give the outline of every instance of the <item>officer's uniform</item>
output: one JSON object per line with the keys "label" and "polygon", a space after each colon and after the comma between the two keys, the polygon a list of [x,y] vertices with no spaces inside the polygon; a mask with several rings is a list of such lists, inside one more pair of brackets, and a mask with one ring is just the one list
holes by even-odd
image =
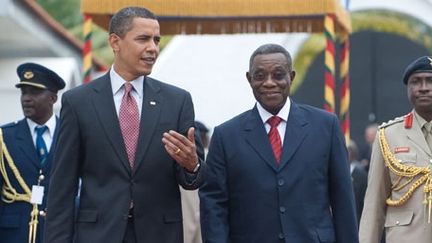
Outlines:
{"label": "officer's uniform", "polygon": [[[52,134],[52,141],[47,158],[41,163],[36,151],[34,138],[31,132],[27,118],[0,127],[0,166],[0,186],[1,190],[0,213],[0,243],[21,243],[32,242],[41,243],[42,239],[46,202],[46,197],[48,189],[53,154],[58,131],[57,129],[46,131]],[[56,74],[52,71],[42,66],[31,63],[27,63],[19,66],[17,70],[18,75],[21,81],[15,86],[18,88],[27,85],[50,90],[56,93],[60,89],[64,88],[65,84],[63,80]],[[41,186],[37,189],[43,190],[45,196],[39,199],[35,198],[31,199],[33,194],[32,189],[33,186]],[[58,124],[57,118],[52,117],[51,120],[55,125],[50,126],[57,128]],[[40,205],[33,203],[36,200],[43,200]]]}
{"label": "officer's uniform", "polygon": [[[432,149],[432,144],[428,144],[423,126],[427,123],[424,119],[413,110],[408,114],[385,123],[380,126],[373,145],[368,182],[368,186],[365,197],[363,213],[361,218],[359,235],[361,243],[379,243],[383,232],[385,230],[386,243],[407,242],[432,242]],[[403,80],[405,84],[412,73],[417,72],[432,72],[432,60],[428,57],[421,57],[407,67]]]}

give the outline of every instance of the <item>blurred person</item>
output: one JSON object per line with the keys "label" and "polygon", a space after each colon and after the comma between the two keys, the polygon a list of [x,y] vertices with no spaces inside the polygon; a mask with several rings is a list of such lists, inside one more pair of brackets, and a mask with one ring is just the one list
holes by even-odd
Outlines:
{"label": "blurred person", "polygon": [[276,44],[264,44],[254,51],[250,58],[249,71],[245,74],[257,102],[253,108],[216,127],[213,132],[206,163],[208,167],[206,182],[200,189],[201,216],[203,241],[208,243],[293,242],[340,242],[353,243],[358,242],[358,234],[353,194],[347,152],[344,139],[336,116],[323,110],[306,105],[296,103],[289,98],[291,84],[295,76],[290,55],[284,47]]}
{"label": "blurred person", "polygon": [[357,218],[357,222],[359,222],[361,217],[362,212],[364,203],[364,198],[366,190],[367,184],[367,173],[362,164],[359,160],[359,153],[357,145],[352,139],[348,145],[348,154],[349,158],[351,175],[354,193],[355,198]]}
{"label": "blurred person", "polygon": [[65,81],[53,71],[41,65],[34,63],[23,63],[17,67],[17,74],[20,81],[15,86],[21,90],[21,104],[24,115],[24,119],[7,124],[0,127],[0,161],[0,186],[1,190],[0,213],[0,243],[42,243],[46,211],[46,199],[50,178],[50,171],[53,164],[53,155],[58,134],[59,120],[53,112],[53,106],[57,99],[57,92],[65,87]]}
{"label": "blurred person", "polygon": [[[200,207],[198,194],[198,190],[185,190],[180,187],[182,205],[183,219],[184,239],[184,243],[202,243],[201,235],[200,214]],[[202,142],[205,154],[207,154],[209,138],[209,130],[203,123],[199,121],[195,121],[195,125],[196,131],[199,135],[201,142]]]}
{"label": "blurred person", "polygon": [[432,117],[432,57],[423,56],[410,63],[405,70],[403,77],[403,81],[407,89],[408,98],[414,109],[405,116],[396,118],[380,125],[373,147],[364,206],[360,224],[360,242],[364,243],[379,242],[384,230],[386,243],[413,242],[432,242],[432,182],[431,178],[432,140],[430,132]]}
{"label": "blurred person", "polygon": [[359,160],[360,159],[366,170],[367,172],[369,169],[369,164],[371,156],[373,141],[374,143],[375,138],[378,128],[378,124],[374,123],[367,125],[364,132],[364,134],[365,144],[361,147],[360,156]]}
{"label": "blurred person", "polygon": [[[159,54],[160,30],[158,21],[152,11],[139,7],[127,7],[119,10],[110,20],[108,41],[114,53],[114,62],[108,73],[86,85],[79,86],[65,93],[62,99],[61,117],[62,121],[58,141],[59,145],[54,157],[56,162],[52,172],[51,188],[48,197],[48,211],[45,232],[45,243],[74,242],[134,243],[139,242],[183,242],[182,212],[179,185],[188,190],[196,189],[203,183],[203,151],[199,138],[195,141],[194,118],[194,109],[190,94],[184,90],[148,77]],[[79,180],[81,179],[80,197],[77,215],[74,220],[74,197],[77,193]]]}

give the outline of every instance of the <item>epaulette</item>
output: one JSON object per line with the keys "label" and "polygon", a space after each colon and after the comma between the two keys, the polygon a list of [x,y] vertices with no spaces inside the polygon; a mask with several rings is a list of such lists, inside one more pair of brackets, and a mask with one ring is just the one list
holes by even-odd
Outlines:
{"label": "epaulette", "polygon": [[406,116],[397,117],[394,119],[390,120],[386,122],[383,122],[379,127],[379,129],[384,128],[385,128],[394,124],[398,123],[403,122],[405,118],[408,115],[404,115]]}
{"label": "epaulette", "polygon": [[18,124],[19,120],[16,120],[16,121],[5,124],[1,126],[0,127],[1,128],[5,128],[12,127]]}

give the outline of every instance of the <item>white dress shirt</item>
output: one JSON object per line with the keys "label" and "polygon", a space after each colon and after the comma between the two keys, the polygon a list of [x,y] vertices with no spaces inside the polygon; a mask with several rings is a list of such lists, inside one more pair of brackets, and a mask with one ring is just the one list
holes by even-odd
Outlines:
{"label": "white dress shirt", "polygon": [[[277,128],[280,136],[282,145],[283,145],[287,122],[289,115],[290,108],[291,104],[291,102],[289,98],[287,98],[286,102],[277,115],[279,117],[282,119],[280,123]],[[261,104],[257,101],[257,108],[260,116],[264,124],[267,133],[269,133],[271,127],[270,126],[266,121],[271,117],[274,115],[272,114],[263,108]]]}
{"label": "white dress shirt", "polygon": [[[42,136],[47,147],[48,152],[49,152],[51,147],[56,127],[56,116],[53,114],[49,120],[44,124],[48,129],[44,132]],[[27,118],[27,123],[29,127],[32,137],[33,143],[36,149],[36,141],[37,133],[35,129],[38,126],[44,126],[38,124],[31,120],[32,119]]]}
{"label": "white dress shirt", "polygon": [[[125,90],[124,91],[124,86],[123,84],[128,81],[126,81],[117,73],[115,71],[113,67],[111,67],[110,72],[110,76],[113,95],[117,115],[119,115],[119,113],[120,107]],[[142,108],[143,94],[143,88],[144,76],[141,76],[136,79],[129,82],[133,85],[133,89],[131,92],[132,96],[135,100],[137,104],[139,113],[139,117],[141,117]]]}

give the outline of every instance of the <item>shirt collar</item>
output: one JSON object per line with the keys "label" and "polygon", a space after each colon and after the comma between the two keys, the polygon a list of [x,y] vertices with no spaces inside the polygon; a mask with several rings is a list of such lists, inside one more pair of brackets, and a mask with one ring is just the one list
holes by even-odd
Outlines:
{"label": "shirt collar", "polygon": [[[51,137],[53,137],[53,134],[55,130],[56,126],[56,116],[53,114],[50,118],[44,125],[48,127],[48,131]],[[35,133],[35,128],[38,126],[43,126],[36,123],[35,122],[28,118],[26,118],[27,122],[27,123],[32,134]]]}
{"label": "shirt collar", "polygon": [[[128,81],[125,80],[115,71],[113,65],[110,70],[110,76],[113,94],[114,95],[122,89],[123,84]],[[134,88],[135,92],[137,92],[137,93],[140,99],[143,95],[143,90],[144,76],[139,76],[139,77],[131,81],[130,82]]]}
{"label": "shirt collar", "polygon": [[[289,114],[291,103],[291,102],[289,98],[287,98],[286,102],[277,115],[279,117],[285,122],[287,122]],[[258,101],[257,103],[257,109],[261,118],[264,124],[270,117],[271,117],[274,115],[272,114],[265,109],[264,108]]]}
{"label": "shirt collar", "polygon": [[414,110],[414,112],[413,110],[414,116],[420,126],[420,128],[423,128],[426,123],[429,123],[422,117]]}

